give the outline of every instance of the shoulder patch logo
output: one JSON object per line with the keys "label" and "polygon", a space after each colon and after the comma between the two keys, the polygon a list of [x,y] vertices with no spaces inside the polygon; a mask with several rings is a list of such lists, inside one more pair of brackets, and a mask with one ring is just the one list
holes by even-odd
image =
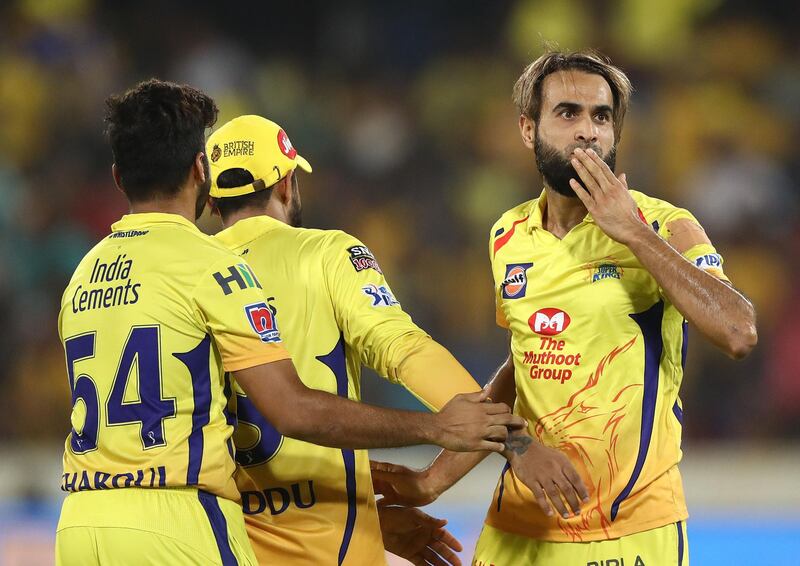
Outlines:
{"label": "shoulder patch logo", "polygon": [[382,274],[379,264],[373,255],[367,247],[362,245],[358,245],[347,248],[349,254],[350,260],[353,265],[356,272],[359,272],[368,269],[372,269]]}
{"label": "shoulder patch logo", "polygon": [[533,266],[533,263],[518,263],[516,264],[507,264],[505,276],[501,284],[502,294],[502,298],[507,299],[517,299],[525,296],[527,284],[527,270]]}
{"label": "shoulder patch logo", "polygon": [[708,254],[698,257],[695,261],[696,266],[703,270],[710,269],[721,269],[722,265],[722,259],[721,255],[715,253],[713,254]]}
{"label": "shoulder patch logo", "polygon": [[260,338],[262,342],[269,343],[276,343],[281,341],[276,319],[273,310],[264,302],[260,302],[245,306],[245,313],[252,328]]}
{"label": "shoulder patch logo", "polygon": [[231,284],[235,283],[239,289],[243,290],[247,288],[262,288],[260,283],[256,277],[250,266],[244,263],[228,266],[228,273],[216,272],[212,274],[214,278],[223,291],[224,295],[228,295],[232,293],[234,289],[232,289]]}
{"label": "shoulder patch logo", "polygon": [[399,305],[400,303],[395,298],[389,289],[385,286],[378,286],[374,284],[370,284],[362,288],[362,290],[372,301],[371,307],[385,307]]}

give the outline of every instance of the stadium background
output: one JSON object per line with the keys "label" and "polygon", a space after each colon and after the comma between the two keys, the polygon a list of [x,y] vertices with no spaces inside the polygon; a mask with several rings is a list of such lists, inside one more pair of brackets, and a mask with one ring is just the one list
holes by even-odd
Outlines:
{"label": "stadium background", "polygon": [[[798,197],[800,116],[800,26],[794,1],[650,0],[507,0],[487,2],[262,2],[127,2],[80,0],[3,0],[0,5],[0,322],[0,564],[50,564],[53,531],[59,508],[60,452],[68,428],[69,394],[55,324],[60,295],[78,260],[126,209],[124,198],[114,190],[102,122],[103,98],[151,76],[192,84],[212,94],[221,109],[220,123],[241,113],[260,113],[280,122],[316,172],[301,179],[306,226],[345,229],[366,241],[378,258],[397,296],[419,324],[450,349],[483,382],[504,355],[505,335],[493,324],[493,302],[486,250],[489,227],[501,212],[541,191],[532,156],[520,143],[510,89],[524,65],[541,52],[545,39],[567,48],[598,47],[629,73],[636,89],[620,148],[618,170],[627,171],[631,186],[693,210],[725,258],[727,274],[756,303],[760,344],[748,359],[734,364],[698,339],[691,341],[682,397],[686,416],[684,469],[690,510],[689,534],[693,564],[796,564],[800,533],[800,493],[795,482],[800,464],[800,272],[800,201]],[[449,520],[470,551],[497,476],[498,460],[491,460],[432,509]],[[410,396],[398,388],[367,377],[364,398],[379,404],[420,408]],[[380,453],[381,458],[422,463],[434,452],[421,449]],[[204,230],[217,230],[214,219],[203,218]]]}

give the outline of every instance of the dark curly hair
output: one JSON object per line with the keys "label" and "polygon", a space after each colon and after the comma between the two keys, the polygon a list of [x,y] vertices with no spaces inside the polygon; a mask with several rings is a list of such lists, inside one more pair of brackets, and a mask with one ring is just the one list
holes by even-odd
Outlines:
{"label": "dark curly hair", "polygon": [[155,196],[174,196],[185,181],[197,153],[204,151],[205,131],[216,122],[218,111],[216,104],[209,96],[190,86],[151,79],[140,83],[123,94],[109,96],[106,101],[105,121],[115,163],[126,195],[132,202],[146,200]]}

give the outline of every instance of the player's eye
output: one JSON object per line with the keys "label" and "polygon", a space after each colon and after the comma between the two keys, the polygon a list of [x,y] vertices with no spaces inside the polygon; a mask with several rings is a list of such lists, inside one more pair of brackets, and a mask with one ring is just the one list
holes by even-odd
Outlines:
{"label": "player's eye", "polygon": [[575,115],[573,111],[564,109],[561,113],[560,112],[561,117],[568,119],[575,117]]}
{"label": "player's eye", "polygon": [[609,121],[610,120],[610,116],[606,113],[598,113],[595,118],[598,122],[605,123]]}

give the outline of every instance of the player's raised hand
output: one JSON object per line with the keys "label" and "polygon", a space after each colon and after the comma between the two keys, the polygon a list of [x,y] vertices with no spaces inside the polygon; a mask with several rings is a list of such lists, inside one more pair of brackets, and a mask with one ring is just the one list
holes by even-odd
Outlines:
{"label": "player's raised hand", "polygon": [[628,190],[625,173],[617,177],[594,150],[577,148],[573,153],[571,162],[586,189],[575,179],[570,179],[570,185],[592,216],[597,225],[611,238],[626,245],[635,238],[643,223],[636,204]]}
{"label": "player's raised hand", "polygon": [[528,425],[521,417],[511,414],[511,409],[503,403],[493,403],[488,398],[488,389],[477,392],[457,395],[450,400],[435,417],[435,431],[433,431],[433,440],[437,445],[450,450],[462,452],[481,450],[500,452],[504,450],[504,442],[508,435],[508,431],[524,428]]}
{"label": "player's raised hand", "polygon": [[532,491],[541,510],[548,516],[552,516],[554,510],[565,518],[570,515],[564,500],[576,514],[580,512],[580,502],[586,502],[590,499],[588,492],[581,478],[567,457],[559,450],[545,446],[534,439],[523,453],[513,453],[507,458],[515,476]]}
{"label": "player's raised hand", "polygon": [[444,528],[446,520],[434,518],[415,508],[389,507],[382,507],[378,509],[384,548],[388,551],[409,561],[416,566],[461,566],[461,562],[456,553],[464,549],[455,537]]}
{"label": "player's raised hand", "polygon": [[370,460],[374,492],[383,496],[378,502],[378,506],[399,505],[409,507],[423,506],[431,503],[437,499],[440,494],[439,490],[435,487],[428,470],[416,470],[402,465],[385,462],[374,461]]}

